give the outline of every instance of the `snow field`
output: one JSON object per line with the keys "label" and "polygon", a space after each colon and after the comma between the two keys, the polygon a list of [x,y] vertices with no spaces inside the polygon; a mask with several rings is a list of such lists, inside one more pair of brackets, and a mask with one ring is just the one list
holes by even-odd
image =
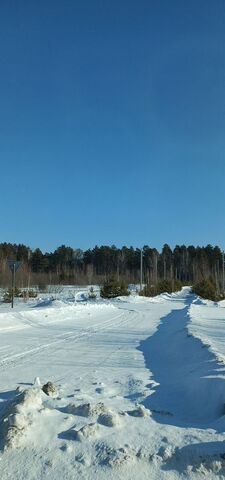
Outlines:
{"label": "snow field", "polygon": [[[225,306],[202,302],[189,294],[189,289],[184,289],[179,294],[161,295],[153,299],[138,297],[123,298],[110,302],[103,301],[74,303],[66,299],[48,302],[44,301],[31,302],[25,306],[18,304],[14,312],[0,308],[0,470],[1,479],[73,479],[78,476],[82,479],[172,479],[225,478],[225,437],[224,406],[225,400],[224,367],[221,361],[225,352],[222,343]],[[48,397],[40,387],[49,380],[56,385],[56,393]]]}

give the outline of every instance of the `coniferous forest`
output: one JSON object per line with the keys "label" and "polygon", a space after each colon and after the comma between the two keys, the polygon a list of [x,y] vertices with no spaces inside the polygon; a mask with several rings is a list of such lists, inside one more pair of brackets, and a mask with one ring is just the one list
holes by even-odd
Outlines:
{"label": "coniferous forest", "polygon": [[[9,287],[11,280],[11,274],[8,264],[8,260],[18,260],[22,262],[17,274],[17,283],[18,287],[66,284],[78,285],[91,284],[103,284],[107,278],[112,277],[127,283],[140,283],[140,261],[141,251],[137,248],[123,246],[119,249],[115,246],[95,246],[95,248],[84,251],[62,245],[51,253],[44,253],[38,248],[33,250],[22,244],[0,243],[0,287]],[[179,281],[183,284],[194,284],[210,277],[219,291],[223,289],[223,259],[222,252],[218,246],[207,245],[206,247],[178,245],[172,250],[169,245],[165,244],[161,251],[146,245],[143,249],[143,283],[153,285],[162,280]]]}

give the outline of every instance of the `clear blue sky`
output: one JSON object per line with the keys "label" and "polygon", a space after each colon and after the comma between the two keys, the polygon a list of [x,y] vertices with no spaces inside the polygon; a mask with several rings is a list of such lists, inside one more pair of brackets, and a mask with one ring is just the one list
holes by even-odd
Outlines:
{"label": "clear blue sky", "polygon": [[204,245],[210,243],[225,246],[225,0],[0,0],[0,143],[1,177],[0,242],[24,243],[34,248],[51,251],[63,244],[86,249],[95,245],[108,244],[141,246],[147,244],[160,248],[164,243]]}

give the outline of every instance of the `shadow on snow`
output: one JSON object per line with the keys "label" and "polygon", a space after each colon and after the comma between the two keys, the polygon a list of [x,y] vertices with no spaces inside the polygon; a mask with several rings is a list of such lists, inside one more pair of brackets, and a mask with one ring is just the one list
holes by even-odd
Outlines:
{"label": "shadow on snow", "polygon": [[[181,448],[176,448],[173,454],[169,460],[163,465],[162,469],[167,471],[176,469],[180,473],[184,473],[184,471],[188,469],[189,466],[191,466],[193,471],[198,471],[203,464],[208,472],[213,471],[214,463],[215,461],[224,463],[224,442],[218,441],[213,442],[208,442],[196,443],[191,445],[187,445]],[[217,473],[216,471],[213,473]]]}
{"label": "shadow on snow", "polygon": [[[152,373],[153,383],[149,385],[151,394],[141,403],[152,412],[153,418],[158,422],[187,428],[188,427],[209,428],[225,414],[225,385],[224,366],[219,365],[215,357],[200,340],[189,334],[187,328],[189,307],[195,297],[189,295],[186,299],[184,308],[173,310],[163,318],[155,334],[140,343],[138,349],[143,352],[146,366]],[[218,431],[220,426],[216,425]]]}

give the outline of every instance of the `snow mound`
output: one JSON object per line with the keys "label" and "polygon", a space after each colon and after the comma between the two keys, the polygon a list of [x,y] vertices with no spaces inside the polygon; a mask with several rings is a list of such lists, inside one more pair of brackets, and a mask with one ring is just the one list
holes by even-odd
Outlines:
{"label": "snow mound", "polygon": [[120,418],[118,414],[108,409],[102,401],[96,404],[86,403],[78,405],[71,403],[66,408],[66,413],[89,418],[90,417],[94,418],[97,422],[99,424],[104,426],[111,427],[119,426],[121,422]]}
{"label": "snow mound", "polygon": [[99,427],[96,423],[91,423],[86,425],[85,425],[78,430],[74,429],[74,439],[80,441],[87,439],[94,436],[98,433]]}
{"label": "snow mound", "polygon": [[0,422],[0,440],[1,448],[4,450],[8,448],[15,448],[19,446],[22,437],[28,428],[34,421],[39,411],[43,408],[42,401],[42,393],[40,389],[32,388],[24,391],[11,400],[6,403]]}
{"label": "snow mound", "polygon": [[109,427],[113,427],[118,426],[121,422],[120,418],[119,417],[116,413],[112,412],[107,412],[109,413],[103,413],[99,415],[98,419],[98,423],[99,423],[102,425]]}
{"label": "snow mound", "polygon": [[135,450],[128,445],[124,445],[123,447],[119,448],[115,448],[108,445],[102,442],[97,444],[96,448],[97,454],[97,458],[100,465],[104,465],[112,468],[121,466],[121,465],[133,462],[138,459]]}
{"label": "snow mound", "polygon": [[221,478],[224,478],[225,469],[224,466],[224,461],[222,462],[221,460],[217,459],[204,459],[199,461],[199,464],[191,466],[191,464],[188,469],[189,473],[190,471],[198,473],[203,476],[207,477],[210,473],[215,475],[219,474],[224,476]]}
{"label": "snow mound", "polygon": [[35,377],[34,382],[34,386],[37,387],[41,387],[41,382],[39,377],[37,377],[39,376]]}
{"label": "snow mound", "polygon": [[165,461],[169,460],[173,456],[174,452],[174,448],[170,445],[166,445],[168,446],[164,446],[160,447],[158,454],[159,458],[160,456],[162,460]]}
{"label": "snow mound", "polygon": [[90,403],[86,403],[78,405],[77,405],[73,403],[69,404],[66,408],[67,413],[80,416],[89,417],[101,415],[109,413],[104,403],[101,402],[94,405]]}
{"label": "snow mound", "polygon": [[187,445],[180,449],[169,446],[160,448],[158,455],[166,465],[164,469],[173,471],[175,468],[188,475],[188,478],[195,478],[194,474],[200,475],[200,478],[215,478],[219,474],[220,478],[224,478],[225,470],[225,465],[224,442],[204,442],[206,443]]}
{"label": "snow mound", "polygon": [[137,405],[137,407],[135,409],[127,411],[126,413],[130,416],[137,417],[149,417],[151,414],[151,412],[146,408],[142,405]]}

